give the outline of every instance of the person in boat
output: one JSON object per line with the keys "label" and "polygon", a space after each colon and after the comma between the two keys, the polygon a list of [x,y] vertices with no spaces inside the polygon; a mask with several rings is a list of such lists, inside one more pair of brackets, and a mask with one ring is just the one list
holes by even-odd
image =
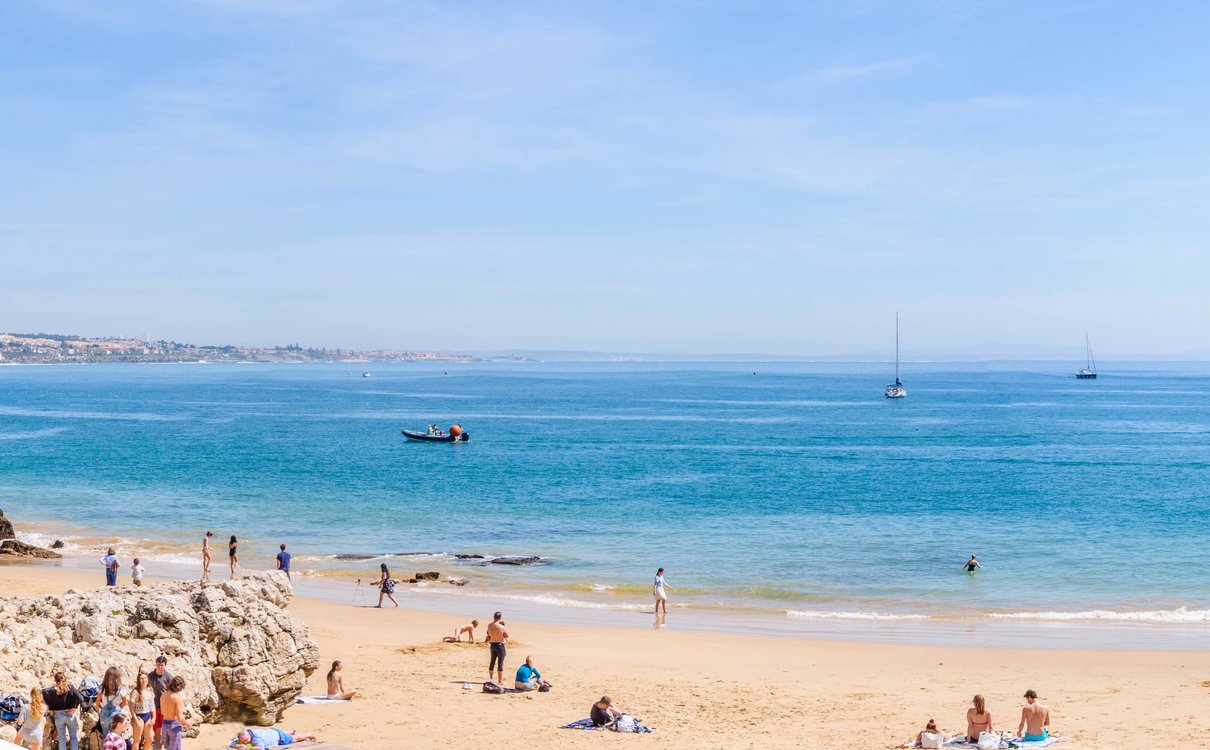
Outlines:
{"label": "person in boat", "polygon": [[977,569],[982,569],[983,567],[977,560],[976,555],[972,554],[970,558],[963,568],[968,572],[973,573]]}

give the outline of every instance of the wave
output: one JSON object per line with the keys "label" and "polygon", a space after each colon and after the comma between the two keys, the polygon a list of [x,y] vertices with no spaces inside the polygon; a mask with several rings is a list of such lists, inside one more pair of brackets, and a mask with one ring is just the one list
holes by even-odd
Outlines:
{"label": "wave", "polygon": [[109,412],[81,411],[61,409],[40,409],[5,406],[0,406],[0,415],[26,417],[34,417],[64,419],[99,420],[134,421],[183,421],[191,418],[184,415],[169,415],[139,412]]}
{"label": "wave", "polygon": [[35,439],[52,436],[61,433],[70,429],[69,427],[54,427],[34,430],[8,433],[0,433],[0,441],[11,440]]}
{"label": "wave", "polygon": [[1175,609],[1163,610],[1132,611],[1092,610],[1067,612],[1063,611],[1050,611],[1003,613],[988,613],[984,617],[996,619],[1039,621],[1109,621],[1132,622],[1187,623],[1210,622],[1210,610],[1189,609],[1184,606]]}
{"label": "wave", "polygon": [[866,620],[871,621],[922,620],[930,619],[928,615],[914,614],[898,614],[871,612],[834,611],[808,611],[786,610],[786,616],[802,619]]}

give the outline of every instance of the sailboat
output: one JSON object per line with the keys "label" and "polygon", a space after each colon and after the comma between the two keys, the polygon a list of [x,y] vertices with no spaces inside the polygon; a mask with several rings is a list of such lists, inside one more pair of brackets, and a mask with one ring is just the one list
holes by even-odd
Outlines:
{"label": "sailboat", "polygon": [[896,314],[896,342],[895,365],[895,383],[885,387],[885,397],[891,399],[901,399],[906,397],[907,392],[900,380],[899,373],[899,331],[898,314]]}
{"label": "sailboat", "polygon": [[1079,379],[1096,379],[1097,375],[1095,362],[1089,341],[1088,335],[1086,332],[1086,367],[1077,371],[1075,376]]}

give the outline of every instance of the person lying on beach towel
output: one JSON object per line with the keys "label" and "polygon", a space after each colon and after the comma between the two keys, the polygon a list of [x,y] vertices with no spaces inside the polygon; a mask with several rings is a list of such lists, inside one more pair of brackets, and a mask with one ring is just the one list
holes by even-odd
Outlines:
{"label": "person lying on beach towel", "polygon": [[238,735],[230,746],[234,747],[255,748],[259,750],[292,744],[296,742],[316,739],[316,735],[311,733],[301,733],[296,730],[285,731],[275,728],[248,727]]}
{"label": "person lying on beach towel", "polygon": [[921,748],[941,748],[949,740],[959,734],[955,732],[953,733],[939,729],[934,719],[929,718],[925,728],[917,734],[915,746]]}

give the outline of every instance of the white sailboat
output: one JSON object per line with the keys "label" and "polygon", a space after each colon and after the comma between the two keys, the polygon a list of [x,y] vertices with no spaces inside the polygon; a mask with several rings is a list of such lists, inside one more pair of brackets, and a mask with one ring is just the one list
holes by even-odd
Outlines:
{"label": "white sailboat", "polygon": [[1077,379],[1096,379],[1097,377],[1095,360],[1092,353],[1088,335],[1086,332],[1086,367],[1076,372]]}
{"label": "white sailboat", "polygon": [[896,339],[895,362],[895,383],[885,387],[885,397],[891,399],[901,399],[906,397],[907,392],[900,380],[899,367],[899,331],[898,314],[896,314]]}

